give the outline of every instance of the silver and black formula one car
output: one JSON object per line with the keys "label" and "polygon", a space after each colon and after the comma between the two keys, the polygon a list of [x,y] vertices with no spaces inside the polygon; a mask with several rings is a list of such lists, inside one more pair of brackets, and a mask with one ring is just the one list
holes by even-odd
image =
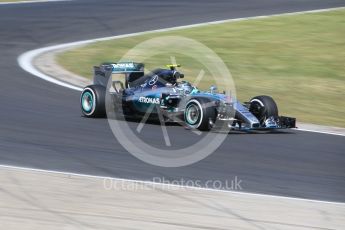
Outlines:
{"label": "silver and black formula one car", "polygon": [[[200,91],[197,87],[193,86],[187,81],[181,81],[185,76],[176,69],[180,65],[168,65],[168,69],[157,69],[147,74],[144,74],[144,64],[132,62],[121,62],[119,63],[104,63],[99,66],[94,66],[94,79],[93,84],[85,87],[82,92],[80,100],[82,113],[87,117],[102,117],[106,116],[106,94],[108,94],[110,99],[110,108],[116,113],[120,113],[127,117],[145,117],[148,113],[150,118],[157,119],[163,118],[165,121],[183,123],[183,125],[193,129],[205,130],[206,131],[216,127],[220,124],[230,130],[253,130],[264,129],[262,130],[291,128],[295,127],[296,119],[291,117],[279,116],[277,106],[274,100],[269,96],[258,96],[254,97],[248,102],[242,103],[222,93],[217,92],[216,87],[212,86],[209,91]],[[120,74],[124,75],[121,81],[112,79],[114,74],[116,75]]]}

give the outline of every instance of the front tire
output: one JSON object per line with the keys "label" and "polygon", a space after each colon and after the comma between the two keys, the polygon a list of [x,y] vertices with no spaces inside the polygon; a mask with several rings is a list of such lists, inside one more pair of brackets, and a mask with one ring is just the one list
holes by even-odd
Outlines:
{"label": "front tire", "polygon": [[198,129],[202,131],[207,131],[211,129],[212,128],[210,123],[210,119],[213,123],[214,122],[216,117],[216,112],[214,107],[210,105],[208,100],[201,98],[195,98],[188,101],[185,107],[184,118],[186,125],[190,128],[194,129]]}
{"label": "front tire", "polygon": [[98,85],[89,85],[84,88],[81,94],[80,101],[81,106],[81,110],[84,116],[89,117],[104,117],[106,116],[105,103],[105,94],[106,90],[104,86]]}
{"label": "front tire", "polygon": [[278,108],[275,102],[272,97],[264,95],[260,96],[256,96],[250,100],[250,104],[249,111],[256,116],[256,117],[260,122],[261,125],[265,124],[266,119],[270,117],[272,117],[275,119],[279,118],[278,117]]}

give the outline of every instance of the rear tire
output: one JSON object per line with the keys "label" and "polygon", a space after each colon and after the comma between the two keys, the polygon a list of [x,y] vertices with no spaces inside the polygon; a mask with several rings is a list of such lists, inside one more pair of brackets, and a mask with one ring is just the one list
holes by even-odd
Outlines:
{"label": "rear tire", "polygon": [[265,120],[270,117],[278,118],[278,109],[276,104],[272,97],[264,95],[260,96],[256,96],[250,100],[250,105],[249,109],[251,113],[255,115],[258,120],[259,120],[261,125],[265,125]]}
{"label": "rear tire", "polygon": [[105,94],[106,90],[104,86],[98,85],[89,85],[84,88],[81,94],[80,101],[81,106],[81,110],[84,116],[89,117],[105,117],[106,115],[105,102]]}
{"label": "rear tire", "polygon": [[188,101],[185,107],[184,118],[186,125],[190,128],[194,129],[198,129],[202,131],[207,131],[211,129],[210,121],[215,122],[216,115],[216,111],[214,107],[209,105],[210,101],[202,98],[193,98]]}

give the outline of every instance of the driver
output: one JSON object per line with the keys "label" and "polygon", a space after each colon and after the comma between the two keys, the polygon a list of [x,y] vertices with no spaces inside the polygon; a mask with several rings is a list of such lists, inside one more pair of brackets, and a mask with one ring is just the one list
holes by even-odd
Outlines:
{"label": "driver", "polygon": [[189,94],[193,92],[194,88],[189,82],[183,81],[179,83],[178,83],[176,87],[178,89],[182,91],[186,94]]}

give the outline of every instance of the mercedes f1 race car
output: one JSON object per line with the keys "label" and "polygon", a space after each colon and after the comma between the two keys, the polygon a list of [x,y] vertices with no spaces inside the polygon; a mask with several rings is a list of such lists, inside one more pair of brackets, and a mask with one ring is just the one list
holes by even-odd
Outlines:
{"label": "mercedes f1 race car", "polygon": [[[278,109],[274,100],[269,96],[258,96],[254,97],[248,102],[241,103],[237,100],[232,98],[224,93],[218,93],[216,86],[211,86],[209,91],[201,91],[196,87],[187,81],[183,81],[184,75],[176,69],[180,65],[168,65],[166,69],[156,69],[146,75],[144,72],[144,64],[132,62],[120,62],[118,63],[104,63],[99,66],[94,66],[94,77],[93,84],[85,87],[82,92],[80,100],[82,113],[87,117],[104,117],[111,112],[115,114],[120,114],[124,117],[148,117],[151,119],[159,119],[165,122],[176,122],[181,124],[186,127],[207,131],[218,126],[225,127],[230,130],[262,130],[290,128],[295,128],[296,119],[294,118],[278,115]],[[114,80],[113,75],[121,75],[120,80]]]}

